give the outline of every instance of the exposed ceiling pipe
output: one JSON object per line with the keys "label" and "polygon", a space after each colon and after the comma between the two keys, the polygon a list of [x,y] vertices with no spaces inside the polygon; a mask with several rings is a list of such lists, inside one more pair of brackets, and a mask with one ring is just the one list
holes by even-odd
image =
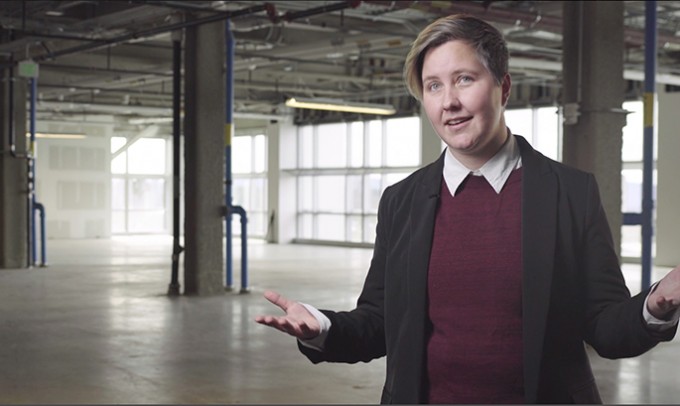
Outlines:
{"label": "exposed ceiling pipe", "polygon": [[[528,58],[514,57],[509,59],[509,65],[510,69],[529,68],[560,72],[562,71],[562,63],[558,62],[543,60],[537,60]],[[664,73],[656,73],[656,83],[680,86],[680,76]],[[629,80],[640,81],[644,80],[644,72],[633,69],[624,69],[624,79]]]}
{"label": "exposed ceiling pipe", "polygon": [[[429,12],[441,16],[458,13],[468,13],[482,18],[488,21],[513,25],[518,25],[555,32],[561,34],[563,23],[562,18],[536,13],[529,13],[518,10],[503,9],[489,4],[494,2],[457,1],[453,2],[429,1],[396,1],[366,0],[365,3],[374,4],[390,7],[396,10],[413,9]],[[626,42],[633,45],[643,46],[645,34],[643,30],[627,28],[624,32]],[[668,34],[658,33],[657,43],[667,43],[680,44],[680,37]]]}
{"label": "exposed ceiling pipe", "polygon": [[250,7],[235,11],[222,13],[179,23],[175,23],[137,32],[130,33],[106,40],[104,42],[98,41],[85,44],[35,56],[33,59],[37,62],[54,59],[58,57],[75,53],[89,51],[106,46],[114,45],[126,42],[132,40],[154,36],[163,33],[194,26],[224,20],[230,18],[236,18],[255,13],[270,10],[274,7],[268,3]]}
{"label": "exposed ceiling pipe", "polygon": [[361,1],[347,1],[343,2],[331,4],[304,10],[291,12],[291,11],[286,12],[283,16],[278,17],[278,20],[282,20],[288,22],[292,21],[296,19],[309,17],[325,13],[329,13],[335,11],[340,11],[349,8],[354,8],[358,7],[361,3]]}

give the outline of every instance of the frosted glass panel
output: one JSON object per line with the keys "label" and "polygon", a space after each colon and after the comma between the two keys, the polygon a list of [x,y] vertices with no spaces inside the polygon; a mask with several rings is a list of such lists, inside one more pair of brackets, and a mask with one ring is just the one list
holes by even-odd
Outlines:
{"label": "frosted glass panel", "polygon": [[120,233],[126,233],[125,222],[125,211],[114,210],[112,211],[111,226],[111,230],[113,234]]}
{"label": "frosted glass panel", "polygon": [[298,237],[304,239],[313,239],[313,216],[310,214],[299,214],[298,217]]}
{"label": "frosted glass panel", "polygon": [[149,174],[164,175],[166,167],[165,161],[166,155],[166,143],[165,139],[155,138],[143,138],[138,140],[128,148],[128,153],[129,165],[128,169],[130,174]]}
{"label": "frosted glass panel", "polygon": [[232,173],[237,174],[247,173],[251,172],[252,164],[252,158],[253,154],[252,149],[252,138],[248,136],[233,137],[231,150],[232,162]]}
{"label": "frosted glass panel", "polygon": [[382,166],[382,122],[378,120],[368,122],[367,147],[366,155],[368,167],[378,167]]}
{"label": "frosted glass panel", "polygon": [[165,210],[150,211],[146,210],[144,211],[130,211],[128,215],[128,231],[135,233],[161,233],[165,231]]}
{"label": "frosted glass panel", "polygon": [[317,150],[318,152],[317,167],[322,168],[341,168],[347,166],[347,127],[345,123],[331,124],[319,125],[317,128]]}
{"label": "frosted glass panel", "polygon": [[364,176],[364,211],[367,213],[377,213],[378,206],[380,197],[382,191],[381,186],[381,174],[371,174]]}
{"label": "frosted glass panel", "polygon": [[555,106],[535,109],[536,117],[536,133],[534,134],[533,143],[534,148],[553,160],[559,160],[559,127],[561,124],[559,119],[558,110]]}
{"label": "frosted glass panel", "polygon": [[[642,198],[643,170],[641,169],[622,169],[622,212],[642,213]],[[657,191],[657,170],[655,169],[652,174],[652,197],[654,201],[656,201]]]}
{"label": "frosted glass panel", "polygon": [[256,173],[262,173],[266,171],[266,158],[267,154],[266,139],[264,135],[257,135],[253,137],[253,171]]}
{"label": "frosted glass panel", "polygon": [[386,129],[386,166],[418,166],[420,158],[420,121],[418,117],[405,117],[407,118],[389,119],[385,121]]}
{"label": "frosted glass panel", "polygon": [[362,224],[363,220],[362,216],[347,216],[347,240],[351,242],[363,242]]}
{"label": "frosted glass panel", "polygon": [[127,171],[126,165],[127,165],[127,153],[122,153],[111,160],[111,174],[125,174]]}
{"label": "frosted glass panel", "polygon": [[316,238],[323,240],[341,241],[345,241],[345,216],[336,214],[321,214],[317,216],[317,229]]}
{"label": "frosted glass panel", "polygon": [[313,178],[309,176],[303,176],[298,178],[298,211],[312,211],[314,208],[313,203],[314,199],[313,190]]}
{"label": "frosted glass panel", "polygon": [[642,210],[642,176],[643,174],[641,169],[624,169],[622,172],[622,212],[640,213]]}
{"label": "frosted glass panel", "polygon": [[302,168],[310,168],[313,166],[314,162],[313,126],[302,126],[298,128],[299,133],[298,142],[299,154],[298,153],[299,160],[299,166]]}
{"label": "frosted glass panel", "polygon": [[249,205],[246,209],[253,211],[265,211],[266,199],[266,180],[262,178],[251,179],[250,186],[250,201]]}
{"label": "frosted glass panel", "polygon": [[639,162],[643,160],[643,138],[644,132],[643,121],[644,117],[643,112],[643,102],[639,101],[623,102],[623,109],[630,111],[632,112],[626,115],[626,124],[623,129],[623,135],[622,158],[623,162]]}
{"label": "frosted glass panel", "polygon": [[420,166],[420,117],[408,117],[359,122],[324,124],[298,127],[298,143],[297,206],[297,237],[303,239],[314,239],[360,243],[373,242],[377,210],[382,193],[386,187],[402,180]]}
{"label": "frosted glass panel", "polygon": [[[247,228],[246,230],[248,238],[255,236],[263,236],[267,234],[265,217],[267,217],[262,213],[247,213]],[[241,217],[238,215],[232,215],[232,234],[236,236],[241,236],[242,225],[241,222]],[[234,247],[235,250],[241,248]]]}
{"label": "frosted glass panel", "polygon": [[164,209],[165,185],[165,179],[154,179],[144,178],[142,179],[130,179],[129,183],[128,202],[128,207],[133,210],[138,209]]}
{"label": "frosted glass panel", "polygon": [[347,176],[347,213],[362,213],[362,201],[363,193],[362,180],[362,176],[357,175],[353,176]]}
{"label": "frosted glass panel", "polygon": [[127,143],[127,139],[124,137],[111,137],[111,152],[112,154],[116,152]]}
{"label": "frosted glass panel", "polygon": [[319,211],[340,213],[345,211],[345,176],[320,176],[315,178],[315,186],[317,207],[315,208]]}
{"label": "frosted glass panel", "polygon": [[[127,152],[122,152],[111,160],[111,174],[125,174],[127,171]],[[125,137],[111,137],[110,144],[111,142],[111,153],[113,154],[116,152],[126,144],[127,140]]]}
{"label": "frosted glass panel", "polygon": [[232,204],[241,206],[248,210],[251,208],[250,193],[250,183],[248,179],[234,179],[232,189]]}
{"label": "frosted glass panel", "polygon": [[364,160],[364,122],[355,122],[350,124],[350,167],[362,167]]}
{"label": "frosted glass panel", "polygon": [[112,210],[125,210],[125,195],[126,197],[125,188],[125,180],[121,178],[112,178],[111,183],[111,206]]}
{"label": "frosted glass panel", "polygon": [[533,134],[532,127],[533,129],[532,110],[530,109],[516,109],[512,110],[506,110],[505,115],[506,125],[509,127],[513,134],[521,135],[531,143],[533,139]]}

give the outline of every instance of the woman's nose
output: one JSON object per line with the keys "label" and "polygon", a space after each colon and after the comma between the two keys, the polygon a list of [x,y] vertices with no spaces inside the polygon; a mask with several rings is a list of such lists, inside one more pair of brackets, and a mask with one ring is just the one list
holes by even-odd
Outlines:
{"label": "woman's nose", "polygon": [[461,106],[457,91],[454,89],[447,89],[442,100],[442,108],[445,110],[455,110],[460,109]]}

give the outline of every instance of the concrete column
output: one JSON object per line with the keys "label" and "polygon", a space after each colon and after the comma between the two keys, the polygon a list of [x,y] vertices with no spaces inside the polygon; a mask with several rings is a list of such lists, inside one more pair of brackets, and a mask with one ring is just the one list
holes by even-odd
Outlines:
{"label": "concrete column", "polygon": [[27,173],[27,159],[14,157],[10,154],[9,137],[10,118],[9,113],[9,104],[14,105],[13,129],[15,136],[16,153],[24,157],[27,151],[26,132],[26,102],[27,84],[25,79],[17,78],[14,82],[13,100],[9,100],[9,69],[0,71],[0,140],[0,204],[0,269],[23,268],[27,267],[29,262],[28,227],[28,207],[27,194],[28,190]]}
{"label": "concrete column", "polygon": [[273,229],[269,231],[268,241],[274,243],[291,243],[296,235],[296,179],[294,175],[285,171],[285,169],[296,169],[297,144],[296,129],[291,117],[270,124],[267,128],[268,140],[268,200],[269,214],[274,216]]}
{"label": "concrete column", "polygon": [[[621,110],[624,98],[623,59],[623,2],[612,2],[567,1],[563,3],[563,107],[576,103],[580,113],[573,124],[568,124],[565,117],[563,144],[563,163],[594,173],[598,182],[603,203],[613,235],[616,249],[620,253],[622,215],[621,210],[622,129],[625,124],[625,116]],[[568,116],[567,107],[564,116]]]}
{"label": "concrete column", "polygon": [[680,172],[680,160],[678,160],[678,151],[680,151],[680,135],[677,130],[680,126],[680,116],[677,111],[680,104],[680,92],[668,93],[661,90],[658,94],[658,147],[657,170],[658,176],[657,180],[656,231],[656,250],[655,265],[675,267],[680,261],[679,241],[680,237],[680,210],[678,210],[678,202],[680,202],[680,185],[677,180]]}
{"label": "concrete column", "polygon": [[224,293],[224,281],[225,269],[223,237],[224,222],[223,211],[224,205],[224,150],[225,118],[224,64],[225,46],[223,21],[186,29],[185,59],[185,116],[184,120],[185,150],[185,266],[184,279],[185,293],[201,295]]}
{"label": "concrete column", "polygon": [[442,146],[442,140],[435,131],[425,113],[424,109],[420,108],[421,136],[421,166],[424,166],[436,160],[440,155],[443,149]]}

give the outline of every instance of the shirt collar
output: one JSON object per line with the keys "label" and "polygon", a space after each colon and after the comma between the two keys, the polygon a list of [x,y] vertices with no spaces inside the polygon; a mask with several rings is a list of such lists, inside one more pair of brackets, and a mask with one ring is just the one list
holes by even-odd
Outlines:
{"label": "shirt collar", "polygon": [[459,161],[458,161],[448,149],[445,155],[443,174],[444,180],[452,196],[455,196],[458,188],[464,180],[470,174],[477,176],[483,176],[492,187],[499,194],[513,170],[521,167],[521,158],[516,139],[508,130],[509,137],[499,151],[479,169],[473,171],[467,168]]}

